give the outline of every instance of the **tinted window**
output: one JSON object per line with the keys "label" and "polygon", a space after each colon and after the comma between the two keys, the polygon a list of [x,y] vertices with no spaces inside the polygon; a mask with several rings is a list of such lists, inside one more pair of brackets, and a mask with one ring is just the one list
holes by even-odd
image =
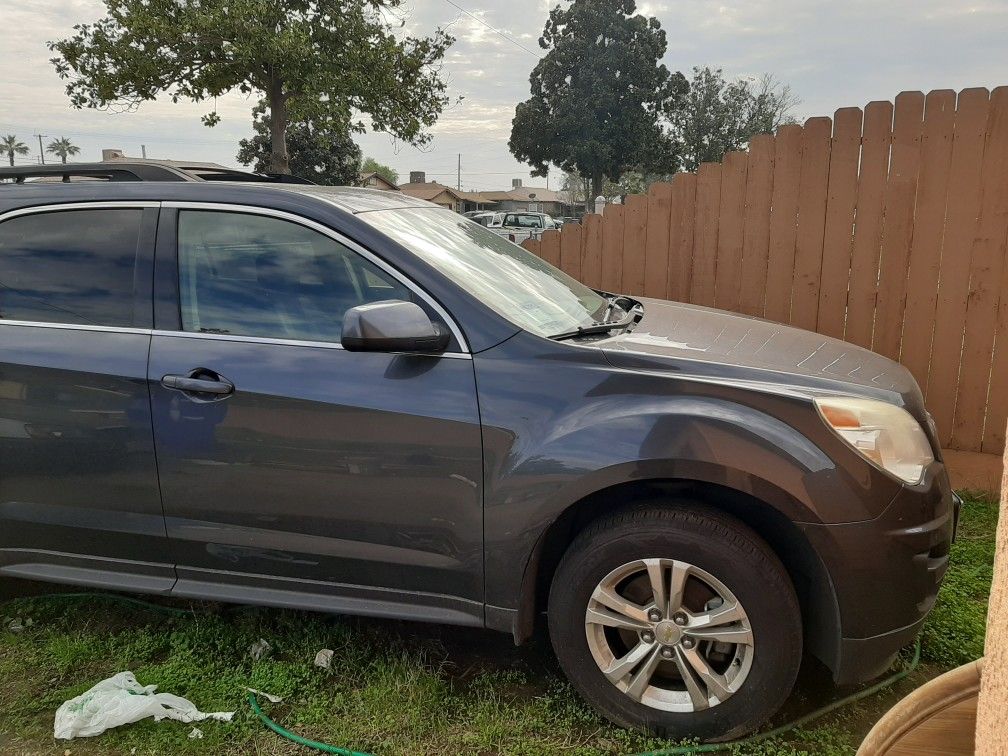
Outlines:
{"label": "tinted window", "polygon": [[180,211],[179,216],[179,261],[182,328],[189,331],[314,341],[339,341],[344,312],[360,304],[392,299],[411,300],[411,292],[384,271],[332,239],[296,223],[264,216],[210,211]]}
{"label": "tinted window", "polygon": [[13,218],[0,224],[0,319],[128,327],[133,325],[134,295],[134,272],[142,209],[95,209],[43,213]]}

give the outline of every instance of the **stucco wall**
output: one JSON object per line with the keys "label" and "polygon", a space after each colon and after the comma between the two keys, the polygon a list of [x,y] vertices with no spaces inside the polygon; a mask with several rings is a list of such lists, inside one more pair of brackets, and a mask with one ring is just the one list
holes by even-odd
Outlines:
{"label": "stucco wall", "polygon": [[987,625],[985,648],[985,657],[977,717],[976,753],[985,756],[1008,753],[1008,658],[1008,513],[1008,450],[1004,456],[1006,472],[1002,478],[1001,505],[997,536],[996,557]]}

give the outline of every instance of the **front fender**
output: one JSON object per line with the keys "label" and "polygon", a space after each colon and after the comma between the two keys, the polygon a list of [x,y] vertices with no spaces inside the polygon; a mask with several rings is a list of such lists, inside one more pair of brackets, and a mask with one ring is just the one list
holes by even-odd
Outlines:
{"label": "front fender", "polygon": [[[690,380],[686,377],[616,371],[603,360],[591,361],[590,350],[579,350],[578,361],[552,358],[550,363],[522,364],[524,355],[512,355],[505,361],[476,364],[484,432],[485,501],[484,519],[487,604],[505,609],[517,607],[524,570],[539,538],[563,513],[589,496],[626,483],[671,480],[699,481],[723,486],[765,501],[792,522],[813,523],[851,522],[874,518],[898,492],[900,486],[855,457],[823,424],[809,399],[790,393],[763,392]],[[534,388],[509,380],[509,371],[527,374],[543,370],[551,374]],[[533,395],[537,406],[526,406]]]}

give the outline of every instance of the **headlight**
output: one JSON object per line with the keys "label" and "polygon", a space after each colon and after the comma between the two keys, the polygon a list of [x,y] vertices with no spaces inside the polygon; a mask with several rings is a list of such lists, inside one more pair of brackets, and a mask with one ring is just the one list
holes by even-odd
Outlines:
{"label": "headlight", "polygon": [[912,485],[920,482],[926,468],[934,459],[929,441],[917,420],[904,409],[882,401],[843,397],[815,398],[816,407],[823,419],[839,436],[864,457],[903,481]]}

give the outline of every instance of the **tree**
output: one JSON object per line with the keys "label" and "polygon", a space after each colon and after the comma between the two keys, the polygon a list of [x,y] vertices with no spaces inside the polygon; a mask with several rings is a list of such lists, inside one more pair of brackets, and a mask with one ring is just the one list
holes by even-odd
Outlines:
{"label": "tree", "polygon": [[[286,140],[291,173],[321,184],[336,185],[357,185],[362,154],[360,149],[353,141],[348,128],[320,129],[309,121],[292,121],[288,126]],[[252,165],[255,171],[266,173],[271,170],[272,145],[269,119],[266,114],[267,105],[262,101],[252,110],[254,135],[251,139],[241,139],[237,159],[243,165]]]}
{"label": "tree", "polygon": [[399,176],[397,171],[389,166],[380,163],[372,157],[367,157],[364,162],[361,171],[366,174],[369,173],[376,173],[391,183],[397,186]]}
{"label": "tree", "polygon": [[[235,90],[244,94],[260,93],[268,102],[271,144],[271,170],[280,174],[290,172],[285,141],[288,122],[309,122],[322,132],[363,131],[365,114],[373,130],[387,132],[411,144],[425,144],[430,138],[428,131],[448,101],[438,65],[454,39],[440,28],[431,37],[396,36],[389,19],[403,0],[116,0],[104,0],[109,15],[92,24],[76,24],[73,37],[49,43],[57,73],[68,82],[65,90],[76,108],[133,109],[165,92],[176,102],[185,98],[199,103]],[[211,127],[221,120],[215,111],[202,118]]]}
{"label": "tree", "polygon": [[679,108],[669,115],[684,170],[695,171],[702,162],[720,161],[726,152],[744,148],[753,135],[773,132],[779,125],[794,120],[789,113],[798,102],[788,86],[779,85],[772,76],[765,75],[758,80],[742,79],[732,82],[725,81],[721,69],[698,67],[693,69],[693,75],[687,95]]}
{"label": "tree", "polygon": [[8,135],[0,140],[0,152],[6,153],[9,159],[10,166],[14,166],[15,155],[25,155],[29,153],[29,149],[27,145],[19,141],[15,135]]}
{"label": "tree", "polygon": [[47,144],[46,151],[61,158],[62,163],[66,164],[68,156],[76,155],[80,153],[80,148],[75,145],[66,137],[62,137]]}
{"label": "tree", "polygon": [[671,72],[660,62],[666,51],[666,37],[657,19],[635,14],[635,0],[575,0],[566,8],[553,8],[538,44],[547,52],[530,74],[531,98],[517,105],[509,146],[516,158],[533,166],[533,175],[545,176],[550,163],[590,180],[590,200],[601,193],[604,179],[618,180],[627,169],[670,171],[675,169],[674,143],[662,125],[662,115],[675,107],[688,88],[684,75]]}

